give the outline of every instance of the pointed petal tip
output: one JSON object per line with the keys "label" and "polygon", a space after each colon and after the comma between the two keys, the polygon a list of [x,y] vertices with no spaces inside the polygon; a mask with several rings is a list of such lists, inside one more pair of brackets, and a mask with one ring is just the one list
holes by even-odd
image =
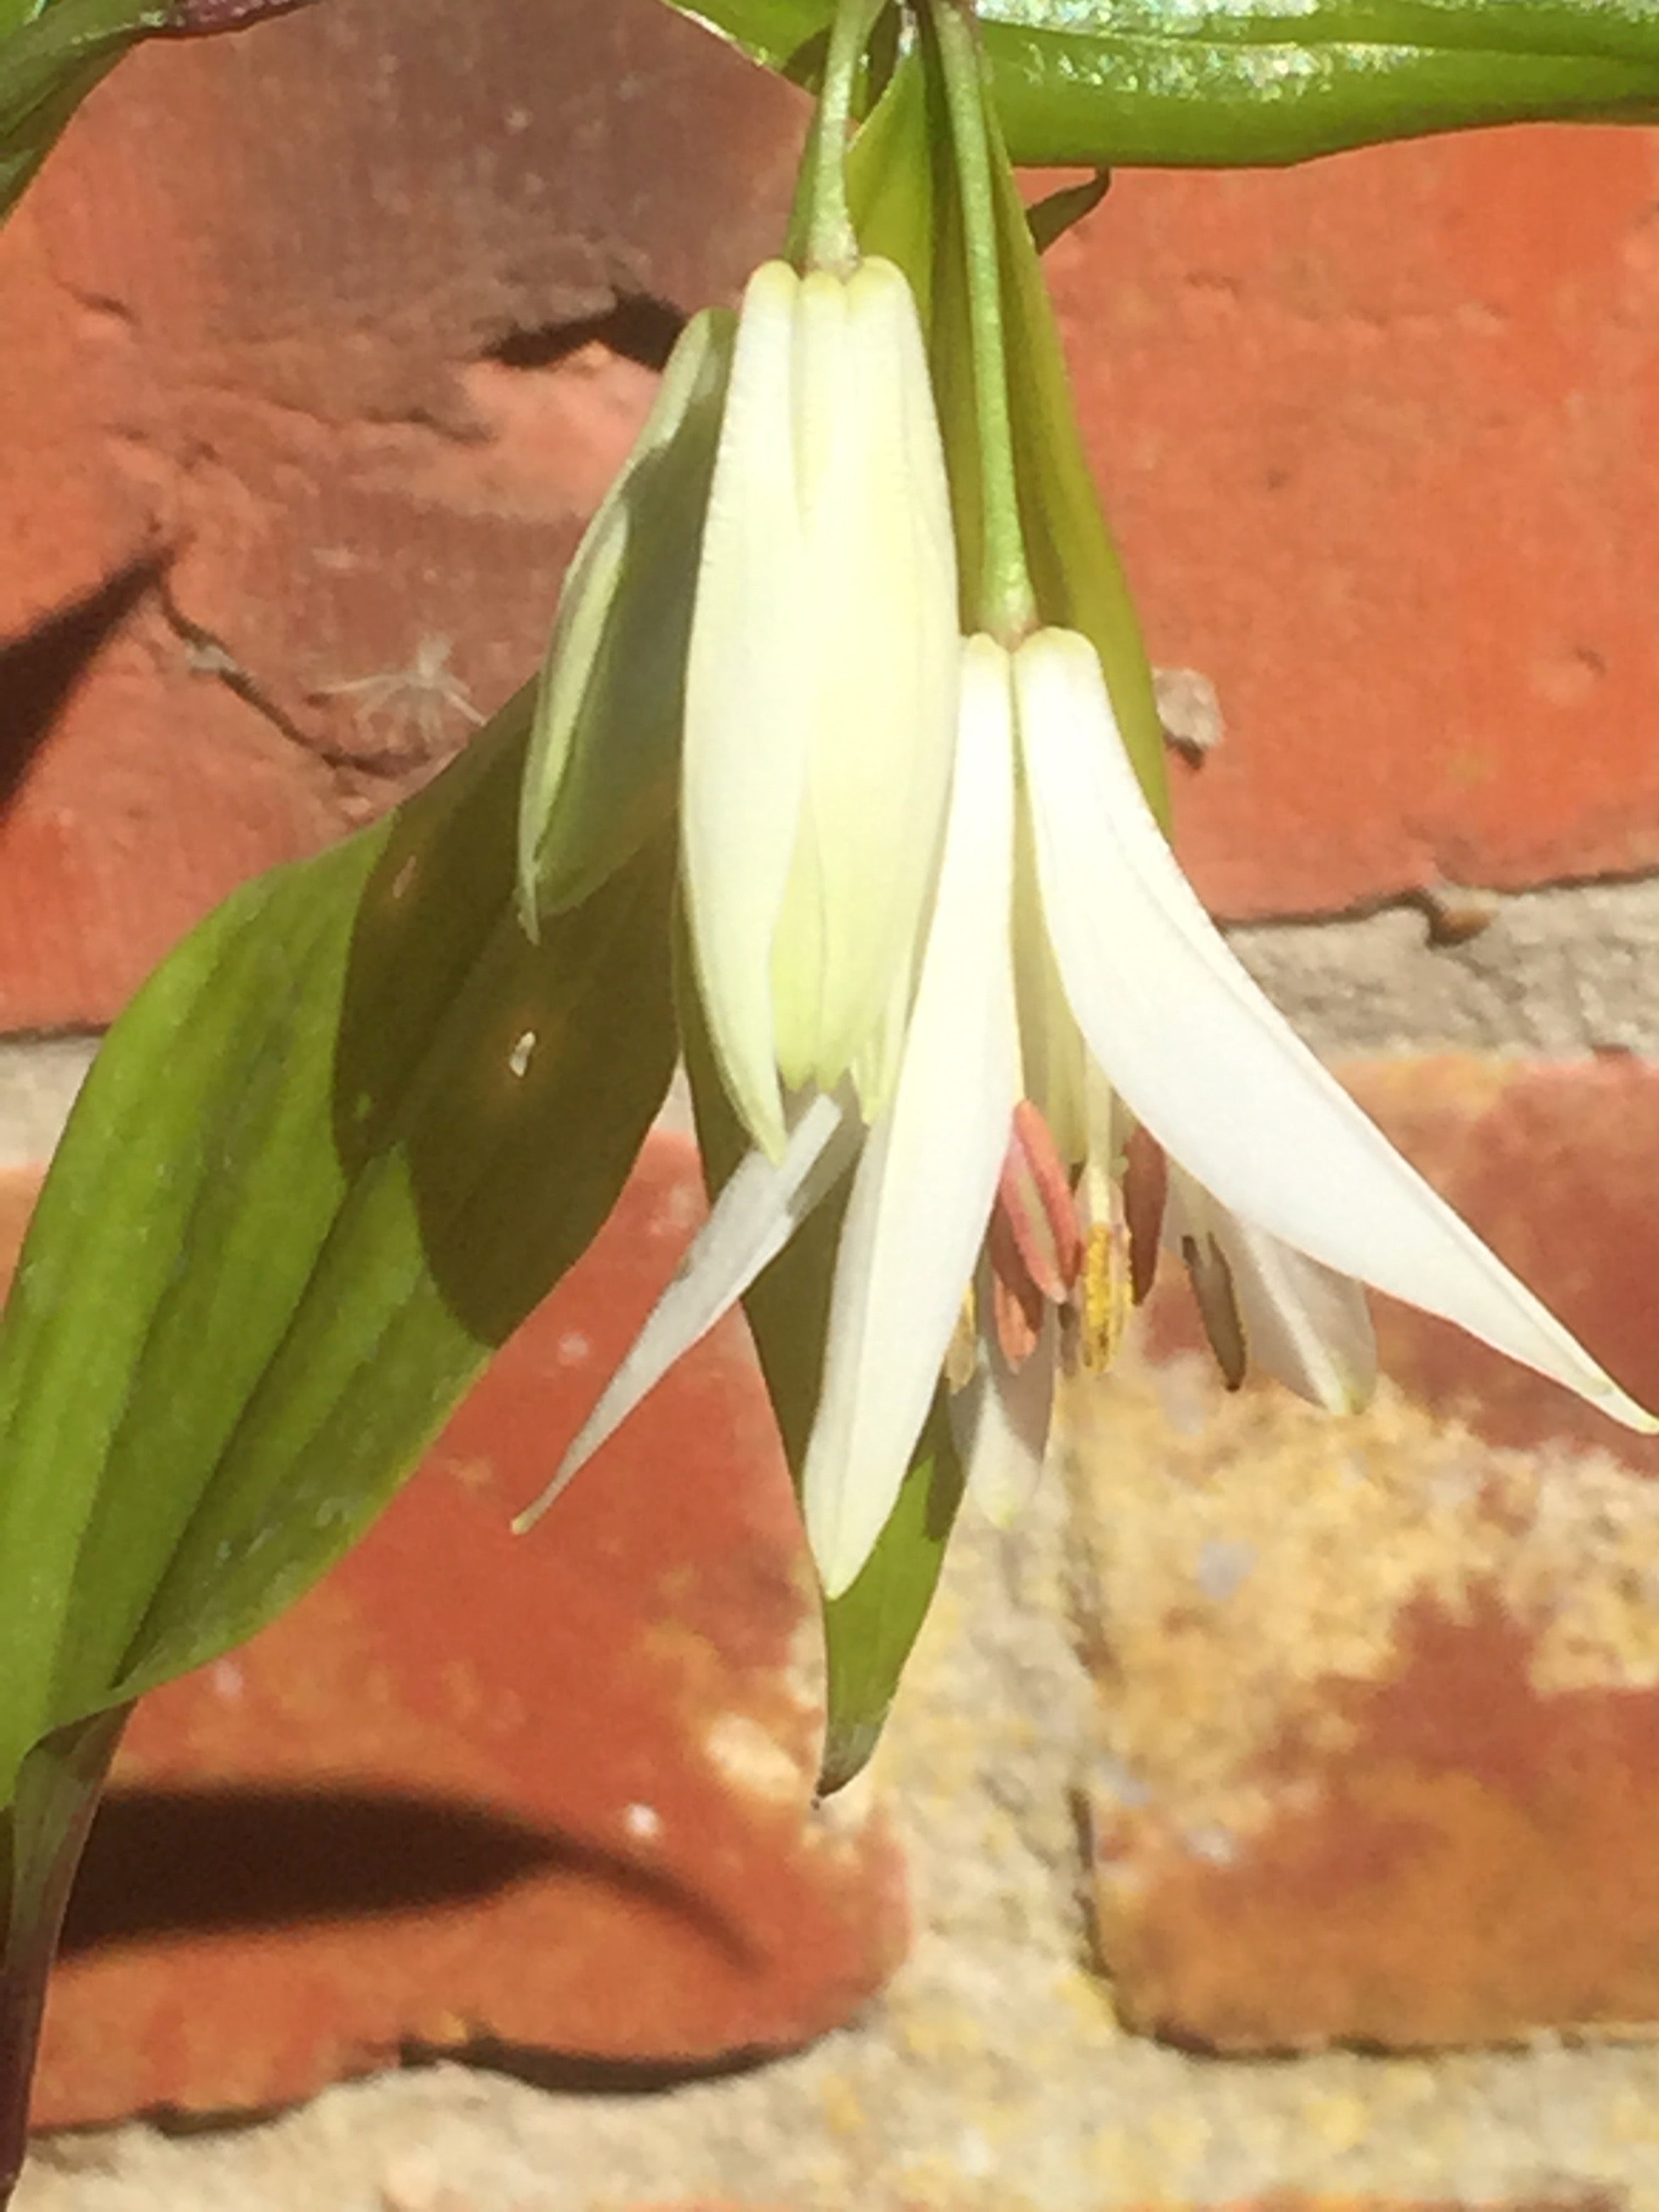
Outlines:
{"label": "pointed petal tip", "polygon": [[727,1314],[850,1163],[858,1133],[841,1100],[820,1096],[805,1103],[775,1161],[750,1152],[731,1176],[671,1283],[665,1289],[544,1490],[512,1523],[515,1534],[528,1531],[681,1358]]}
{"label": "pointed petal tip", "polygon": [[589,1433],[599,1425],[592,1416],[562,1458],[552,1477],[536,1498],[512,1519],[509,1530],[514,1537],[526,1535],[536,1527],[600,1447],[609,1432],[591,1437]]}
{"label": "pointed petal tip", "polygon": [[1391,1146],[1259,990],[1203,910],[1147,807],[1118,735],[1092,646],[1074,634],[1048,629],[1026,641],[1015,659],[1015,679],[1043,908],[1063,985],[1085,1038],[1129,1107],[1177,1162],[1240,1218],[1338,1276],[1348,1276],[1452,1322],[1510,1358],[1563,1385],[1636,1434],[1659,1434],[1655,1415],[1632,1400]]}
{"label": "pointed petal tip", "polygon": [[1628,1430],[1640,1435],[1659,1435],[1659,1417],[1632,1397],[1599,1367],[1595,1367],[1593,1382],[1575,1386],[1581,1395],[1604,1414]]}

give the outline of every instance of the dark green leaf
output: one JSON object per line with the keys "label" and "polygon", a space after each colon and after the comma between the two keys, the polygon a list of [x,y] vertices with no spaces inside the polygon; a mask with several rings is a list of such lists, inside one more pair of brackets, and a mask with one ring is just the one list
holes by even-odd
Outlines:
{"label": "dark green leaf", "polygon": [[117,1024],[87,1084],[37,1209],[0,1336],[0,1802],[38,1737],[198,1663],[269,1620],[363,1532],[489,1357],[586,1244],[612,1202],[665,1088],[674,1054],[666,934],[672,863],[659,842],[530,945],[512,914],[515,810],[529,710],[523,693],[447,774],[385,825],[246,887],[185,942]]}
{"label": "dark green leaf", "polygon": [[[1370,143],[1478,125],[1544,119],[1659,120],[1659,0],[980,0],[986,46],[1009,153],[1017,164],[1225,166],[1284,163]],[[769,65],[810,84],[832,0],[697,0],[687,9]]]}

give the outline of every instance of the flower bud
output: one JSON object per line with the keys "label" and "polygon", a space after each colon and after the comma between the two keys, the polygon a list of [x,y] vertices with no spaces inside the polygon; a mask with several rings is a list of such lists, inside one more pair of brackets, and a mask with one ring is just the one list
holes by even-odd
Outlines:
{"label": "flower bud", "polygon": [[846,277],[769,263],[751,280],[742,312],[704,538],[688,663],[683,800],[684,877],[691,940],[711,1035],[732,1101],[757,1141],[775,1157],[785,1141],[784,1091],[834,1088],[851,1074],[868,1116],[890,1095],[908,1002],[948,802],[956,712],[957,616],[955,553],[944,458],[915,300],[899,270],[872,258]]}

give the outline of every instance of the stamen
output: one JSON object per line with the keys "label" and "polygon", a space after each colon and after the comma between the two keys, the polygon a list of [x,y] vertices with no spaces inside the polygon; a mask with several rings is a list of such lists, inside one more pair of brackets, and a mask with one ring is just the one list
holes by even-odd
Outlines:
{"label": "stamen", "polygon": [[1206,1235],[1201,1241],[1189,1235],[1182,1237],[1182,1252],[1206,1335],[1228,1391],[1236,1391],[1243,1385],[1247,1368],[1246,1341],[1229,1264],[1214,1237]]}
{"label": "stamen", "polygon": [[1065,1301],[1077,1280],[1083,1260],[1083,1241],[1070,1179],[1039,1109],[1029,1100],[1021,1100],[1014,1110],[1009,1145],[998,1189],[997,1212],[1006,1221],[1030,1278],[1044,1299],[1057,1304]]}
{"label": "stamen", "polygon": [[1005,1207],[999,1200],[988,1228],[985,1251],[992,1278],[992,1319],[999,1345],[1008,1366],[1017,1371],[1034,1351],[1040,1335],[1046,1300],[1032,1277]]}
{"label": "stamen", "polygon": [[1081,1283],[1078,1334],[1078,1358],[1084,1372],[1094,1377],[1103,1374],[1112,1366],[1121,1346],[1133,1305],[1127,1235],[1119,1193],[1112,1189],[1112,1218],[1094,1224],[1089,1231]]}
{"label": "stamen", "polygon": [[1129,1250],[1129,1265],[1133,1304],[1138,1307],[1146,1300],[1155,1279],[1169,1182],[1167,1159],[1162,1148],[1145,1128],[1137,1124],[1125,1142],[1122,1191]]}

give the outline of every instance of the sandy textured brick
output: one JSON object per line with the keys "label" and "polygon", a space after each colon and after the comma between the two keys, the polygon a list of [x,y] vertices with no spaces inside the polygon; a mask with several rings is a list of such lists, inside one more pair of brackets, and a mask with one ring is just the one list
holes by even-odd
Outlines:
{"label": "sandy textured brick", "polygon": [[[1199,1353],[1179,1348],[1170,1303],[1154,1319],[1158,1358],[1073,1399],[1077,1503],[1088,1547],[1080,1599],[1102,1698],[1099,1757],[1086,1786],[1100,1949],[1126,2016],[1136,2026],[1226,2050],[1478,2043],[1659,2022],[1659,1879],[1647,1843],[1659,1811],[1659,1455],[1534,1378],[1521,1377],[1441,1325],[1391,1311],[1382,1331],[1387,1383],[1366,1415],[1330,1420],[1267,1384],[1226,1400]],[[1350,1072],[1383,1123],[1640,1395],[1659,1401],[1652,1320],[1659,1278],[1659,1072],[1632,1061],[1542,1068],[1446,1060]]]}

